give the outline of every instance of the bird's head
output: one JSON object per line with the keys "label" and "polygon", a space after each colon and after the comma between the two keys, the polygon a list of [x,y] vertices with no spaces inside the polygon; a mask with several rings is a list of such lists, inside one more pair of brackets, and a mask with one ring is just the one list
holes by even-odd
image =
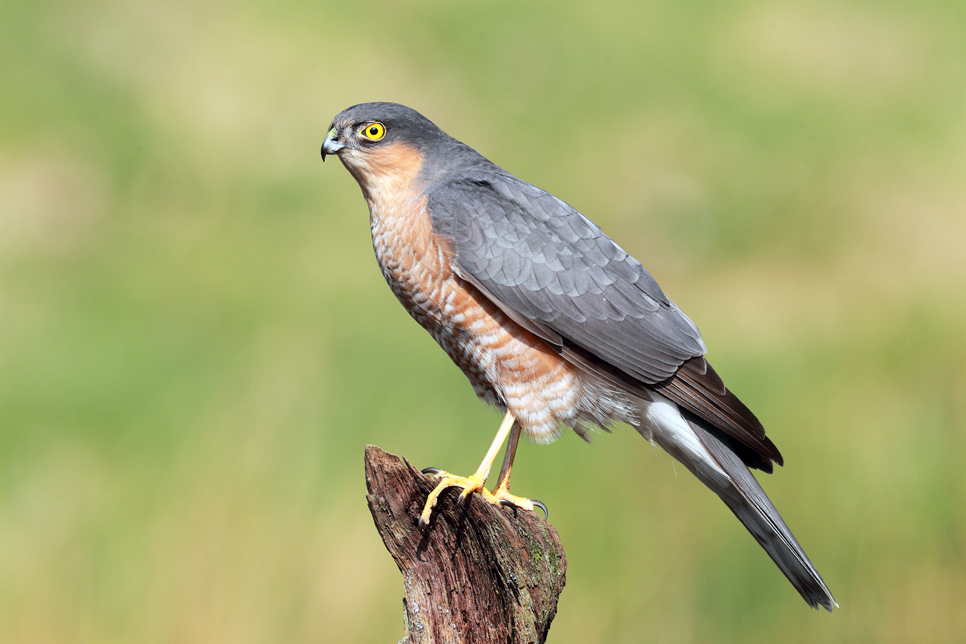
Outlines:
{"label": "bird's head", "polygon": [[333,120],[321,149],[323,162],[328,155],[336,155],[356,179],[365,192],[393,175],[418,173],[429,154],[455,142],[424,116],[412,109],[395,103],[380,102],[356,105],[340,112]]}

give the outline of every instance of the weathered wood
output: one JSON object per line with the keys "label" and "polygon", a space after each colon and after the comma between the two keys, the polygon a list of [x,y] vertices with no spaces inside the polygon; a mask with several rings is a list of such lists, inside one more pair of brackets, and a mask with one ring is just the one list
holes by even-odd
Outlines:
{"label": "weathered wood", "polygon": [[412,467],[406,460],[371,445],[366,448],[367,499],[376,527],[404,577],[404,616],[409,635],[401,641],[410,644],[531,644],[545,641],[565,580],[566,558],[557,533],[539,514],[492,505],[473,494],[462,506],[455,503],[460,490],[447,490],[441,495],[428,526],[420,530],[419,515],[435,480]]}

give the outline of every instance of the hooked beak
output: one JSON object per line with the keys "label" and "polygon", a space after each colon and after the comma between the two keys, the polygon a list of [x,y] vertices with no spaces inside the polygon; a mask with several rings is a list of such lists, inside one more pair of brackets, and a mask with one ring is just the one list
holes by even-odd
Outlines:
{"label": "hooked beak", "polygon": [[321,154],[323,162],[324,162],[327,155],[336,154],[344,147],[344,144],[336,140],[337,134],[336,128],[332,128],[328,133],[321,147]]}

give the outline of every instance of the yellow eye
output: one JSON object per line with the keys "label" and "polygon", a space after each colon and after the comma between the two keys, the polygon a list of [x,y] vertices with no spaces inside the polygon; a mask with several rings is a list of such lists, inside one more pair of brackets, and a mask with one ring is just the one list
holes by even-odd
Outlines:
{"label": "yellow eye", "polygon": [[377,141],[381,139],[385,136],[386,130],[385,126],[382,123],[376,122],[365,125],[358,133],[370,140]]}

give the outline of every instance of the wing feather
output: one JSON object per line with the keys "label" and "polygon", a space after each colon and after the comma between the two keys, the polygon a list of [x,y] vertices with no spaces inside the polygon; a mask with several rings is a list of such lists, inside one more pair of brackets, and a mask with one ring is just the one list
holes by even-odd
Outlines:
{"label": "wing feather", "polygon": [[555,197],[487,163],[454,179],[437,181],[425,194],[435,231],[451,242],[457,271],[516,322],[531,331],[573,363],[640,396],[652,388],[712,424],[733,443],[745,464],[771,472],[771,461],[782,463],[780,452],[766,436],[758,419],[732,394],[703,357],[706,348],[697,327],[664,293],[642,265],[575,209]]}

